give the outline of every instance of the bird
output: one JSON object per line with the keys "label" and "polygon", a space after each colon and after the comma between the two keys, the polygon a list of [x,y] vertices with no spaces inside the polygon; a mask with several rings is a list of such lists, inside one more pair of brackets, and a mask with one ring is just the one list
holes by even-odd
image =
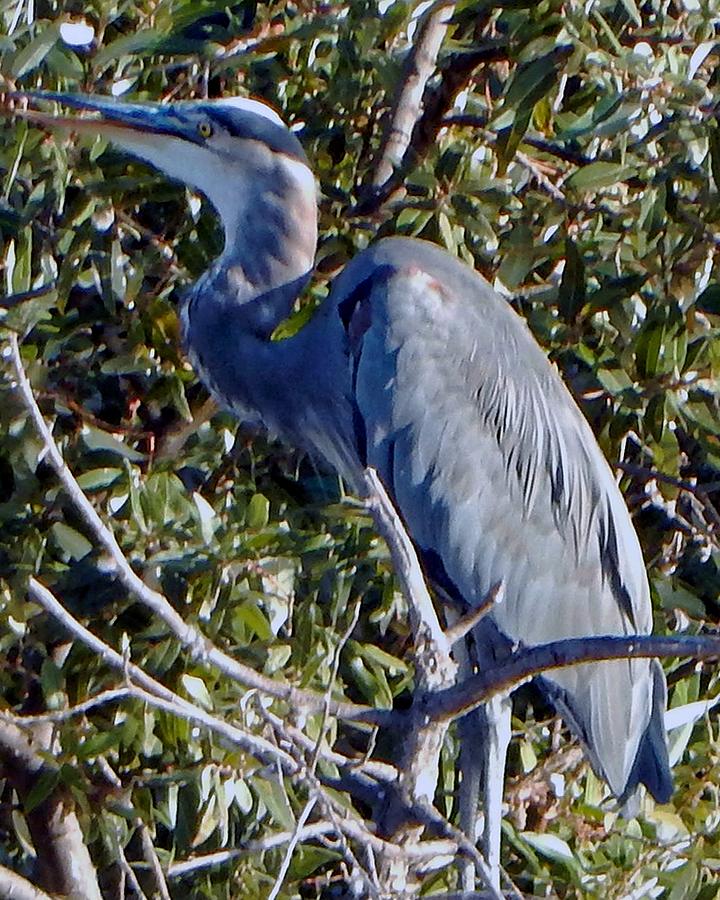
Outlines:
{"label": "bird", "polygon": [[[22,114],[40,126],[103,135],[120,149],[205,196],[217,214],[224,232],[224,249],[186,295],[180,313],[184,345],[197,374],[223,408],[333,467],[354,490],[362,491],[367,467],[375,469],[416,549],[428,580],[440,587],[447,603],[476,608],[494,585],[503,584],[504,598],[477,624],[463,652],[465,671],[492,665],[514,645],[531,646],[570,637],[646,634],[653,628],[649,586],[640,544],[618,485],[585,417],[519,314],[478,272],[431,242],[398,236],[372,242],[346,265],[310,321],[290,338],[272,339],[313,274],[317,240],[317,186],[299,138],[268,103],[244,97],[152,104],[65,93],[26,93],[34,107],[50,100],[75,111],[71,116],[29,108]],[[659,803],[668,802],[673,788],[663,721],[667,683],[656,659],[590,662],[544,674],[539,685],[581,743],[592,767],[622,804],[630,802],[643,784]],[[472,831],[476,789],[485,794],[483,849],[497,885],[500,859],[500,815],[505,757],[510,734],[510,701],[495,696],[477,714],[464,717],[460,729],[466,788],[460,819]]]}

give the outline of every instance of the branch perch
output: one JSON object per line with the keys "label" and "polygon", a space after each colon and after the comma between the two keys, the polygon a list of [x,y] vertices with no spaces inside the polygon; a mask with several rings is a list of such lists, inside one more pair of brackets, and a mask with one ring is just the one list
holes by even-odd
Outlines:
{"label": "branch perch", "polygon": [[697,660],[716,659],[720,657],[720,635],[668,637],[655,635],[608,636],[589,637],[567,639],[517,650],[506,660],[495,665],[491,671],[477,673],[462,683],[440,692],[429,693],[425,700],[426,713],[430,718],[449,721],[464,715],[484,703],[490,696],[511,690],[526,680],[552,670],[589,662],[628,659],[675,657],[691,657]]}

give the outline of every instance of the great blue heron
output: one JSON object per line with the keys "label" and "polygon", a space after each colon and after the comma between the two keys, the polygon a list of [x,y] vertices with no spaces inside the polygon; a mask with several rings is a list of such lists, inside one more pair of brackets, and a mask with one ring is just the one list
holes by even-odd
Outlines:
{"label": "great blue heron", "polygon": [[[247,99],[150,105],[47,93],[43,97],[97,116],[64,118],[38,112],[28,114],[40,124],[102,134],[123,149],[205,195],[221,219],[225,235],[224,252],[192,288],[181,312],[184,340],[193,365],[214,396],[243,419],[258,422],[288,442],[325,459],[357,488],[366,465],[377,469],[431,577],[453,596],[475,606],[500,581],[506,598],[483,621],[473,636],[476,665],[490,665],[504,640],[531,645],[569,637],[647,633],[652,629],[649,590],[639,542],[613,475],[577,405],[519,317],[479,274],[429,242],[400,238],[383,239],[355,257],[335,281],[331,294],[308,325],[291,339],[271,341],[274,328],[287,317],[313,269],[316,241],[316,184],[299,141],[269,106]],[[632,796],[641,782],[662,803],[672,791],[663,721],[666,698],[665,679],[658,662],[640,659],[586,664],[546,674],[541,683],[587,751],[592,766],[622,801]],[[486,756],[502,767],[509,733],[509,702],[496,699],[485,713]],[[503,777],[485,763],[485,808],[499,809]],[[485,850],[496,873],[499,860],[498,821],[485,827]]]}

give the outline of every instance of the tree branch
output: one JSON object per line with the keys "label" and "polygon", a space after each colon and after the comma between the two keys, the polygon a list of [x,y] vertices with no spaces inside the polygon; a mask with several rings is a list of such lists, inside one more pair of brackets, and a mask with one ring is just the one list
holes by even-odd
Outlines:
{"label": "tree branch", "polygon": [[457,718],[478,707],[493,695],[511,690],[530,678],[555,669],[591,662],[612,660],[666,657],[692,657],[696,659],[712,659],[720,657],[720,636],[696,636],[669,637],[654,635],[633,635],[629,636],[605,636],[572,638],[517,650],[505,661],[495,664],[492,669],[472,676],[461,684],[440,692],[429,693],[424,700],[425,712],[430,718],[448,721]]}
{"label": "tree branch", "polygon": [[390,114],[371,185],[375,191],[381,189],[402,163],[413,135],[414,128],[421,115],[423,97],[427,83],[435,70],[437,58],[455,7],[455,0],[437,0],[424,15],[418,29],[415,41],[407,58],[403,75],[393,108]]}
{"label": "tree branch", "polygon": [[[107,553],[117,577],[126,589],[159,618],[189,652],[194,661],[206,666],[212,666],[232,680],[248,688],[254,688],[274,698],[286,701],[292,708],[313,712],[321,711],[327,703],[325,695],[278,682],[237,661],[213,644],[195,627],[187,623],[173,607],[164,595],[149,586],[133,570],[112,532],[99,515],[80,487],[57,447],[49,427],[39,409],[21,359],[17,337],[11,334],[9,341],[11,362],[15,373],[17,390],[46,451],[46,460],[54,470],[70,499],[97,542]],[[378,724],[383,712],[366,706],[333,700],[329,704],[330,713],[350,720],[363,721],[369,724]]]}
{"label": "tree branch", "polygon": [[54,900],[48,894],[36,887],[29,881],[13,871],[0,864],[0,895],[7,900]]}
{"label": "tree branch", "polygon": [[[257,853],[262,853],[279,848],[288,843],[296,833],[295,830],[276,833],[261,839],[245,842],[243,846],[236,849],[219,851],[202,855],[180,862],[171,863],[166,875],[173,880],[193,875],[197,872],[207,868],[213,868],[225,865],[245,855]],[[298,841],[303,842],[334,833],[334,826],[328,822],[319,822],[297,829]]]}
{"label": "tree branch", "polygon": [[37,883],[48,891],[70,896],[82,897],[86,900],[102,900],[96,873],[83,837],[70,794],[59,781],[50,787],[58,775],[58,767],[48,759],[52,737],[52,730],[47,726],[43,738],[33,737],[6,718],[0,718],[0,762],[5,776],[15,789],[21,802],[25,805],[41,778],[48,778],[48,791],[42,798],[32,798],[33,806],[25,808],[24,813],[36,853],[35,870]]}
{"label": "tree branch", "polygon": [[[403,848],[418,843],[424,827],[411,813],[418,808],[432,808],[439,775],[439,760],[449,720],[432,719],[425,714],[424,699],[454,685],[458,667],[450,655],[451,642],[442,629],[429,594],[415,548],[376,471],[368,468],[365,474],[368,505],[378,530],[387,542],[394,565],[394,570],[408,604],[412,631],[416,672],[416,690],[402,744],[402,753],[398,765],[399,776],[395,790],[387,789],[378,825],[381,831],[391,835],[396,843]],[[416,876],[407,857],[383,854],[383,885],[399,896],[411,889]],[[492,877],[481,857],[476,870],[493,897]],[[491,603],[500,586],[491,595]]]}
{"label": "tree branch", "polygon": [[[453,54],[444,62],[439,85],[431,90],[422,91],[421,99],[416,99],[421,79],[424,87],[432,74],[429,69],[430,55],[426,54],[423,58],[422,72],[417,81],[408,86],[407,101],[403,106],[405,95],[401,90],[391,122],[399,115],[402,125],[396,130],[406,133],[410,124],[411,114],[415,114],[415,123],[409,140],[404,141],[405,146],[401,159],[397,156],[398,141],[394,148],[390,164],[391,170],[382,181],[379,176],[380,163],[371,184],[363,190],[352,214],[360,216],[371,215],[378,211],[383,205],[402,184],[409,172],[435,142],[439,132],[444,126],[444,118],[452,108],[457,96],[467,85],[475,71],[480,65],[507,57],[507,41],[486,41],[472,50]],[[434,48],[441,27],[443,38],[448,24],[442,22],[442,15],[445,11],[441,9],[434,14],[441,20],[429,27],[430,49]],[[387,172],[389,166],[383,165],[383,173]],[[418,116],[421,106],[422,114]]]}
{"label": "tree branch", "polygon": [[108,665],[120,672],[129,682],[126,690],[128,695],[202,726],[235,746],[241,748],[266,764],[277,764],[287,771],[293,772],[297,769],[294,761],[285,753],[263,738],[248,733],[208,713],[167,688],[101,640],[82,625],[66,610],[48,589],[32,577],[28,586],[29,596],[56,619],[67,631],[95,653]]}

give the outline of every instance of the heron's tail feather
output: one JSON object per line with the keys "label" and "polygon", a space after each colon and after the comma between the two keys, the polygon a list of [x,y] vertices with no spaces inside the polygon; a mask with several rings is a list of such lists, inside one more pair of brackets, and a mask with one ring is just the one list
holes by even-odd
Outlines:
{"label": "heron's tail feather", "polygon": [[654,659],[651,663],[651,671],[653,679],[653,709],[647,729],[641,740],[625,792],[619,799],[624,802],[639,784],[644,784],[658,803],[668,803],[673,791],[673,782],[669,764],[666,734],[664,724],[664,713],[666,706],[666,684],[659,663]]}
{"label": "heron's tail feather", "polygon": [[[632,815],[635,808],[633,802],[639,785],[643,783],[659,803],[668,802],[673,789],[664,724],[664,713],[666,706],[666,688],[664,675],[657,660],[633,661],[635,667],[648,665],[651,684],[646,683],[647,699],[643,700],[640,692],[638,703],[628,705],[626,695],[611,683],[623,671],[616,662],[599,664],[590,670],[585,664],[538,679],[541,686],[570,728],[580,740],[595,772],[607,782],[628,814]],[[649,707],[650,711],[643,724],[639,714]],[[641,687],[642,680],[636,671],[635,687]],[[628,756],[634,743],[636,747],[634,758]]]}

